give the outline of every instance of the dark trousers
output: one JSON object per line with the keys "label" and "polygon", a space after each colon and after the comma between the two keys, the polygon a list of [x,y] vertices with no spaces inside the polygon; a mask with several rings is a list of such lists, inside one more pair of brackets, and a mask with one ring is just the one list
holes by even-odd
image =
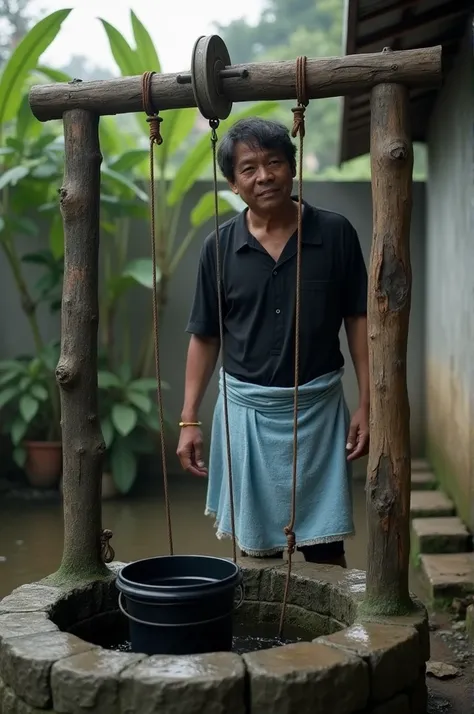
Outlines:
{"label": "dark trousers", "polygon": [[[297,550],[303,553],[304,557],[307,562],[319,562],[332,561],[338,558],[342,558],[345,554],[344,543],[343,541],[334,541],[334,542],[298,547]],[[281,552],[266,556],[260,556],[267,559],[270,558],[283,558],[283,550]],[[242,556],[247,556],[243,551]]]}

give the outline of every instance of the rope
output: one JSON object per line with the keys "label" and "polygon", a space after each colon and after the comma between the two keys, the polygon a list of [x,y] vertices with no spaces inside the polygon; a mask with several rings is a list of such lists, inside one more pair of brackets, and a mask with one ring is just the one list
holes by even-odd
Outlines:
{"label": "rope", "polygon": [[157,396],[159,416],[163,479],[169,550],[169,554],[173,556],[173,541],[170,502],[169,497],[168,480],[164,431],[164,422],[159,343],[159,316],[156,279],[156,229],[155,204],[154,145],[161,145],[163,141],[160,131],[161,118],[153,106],[152,97],[152,78],[155,72],[145,72],[142,77],[142,95],[143,107],[146,114],[150,129],[150,141],[149,164],[150,186],[151,247],[152,257],[153,283],[152,297],[153,309],[154,346],[155,358],[155,369],[157,384]]}
{"label": "rope", "polygon": [[113,548],[110,543],[110,541],[113,536],[112,530],[107,529],[103,529],[100,536],[101,552],[102,561],[107,564],[113,561],[115,557],[115,552]]}
{"label": "rope", "polygon": [[292,557],[296,548],[296,536],[294,530],[296,518],[297,464],[298,436],[299,357],[300,336],[300,300],[301,268],[302,220],[303,206],[302,202],[303,184],[303,156],[305,129],[305,111],[308,104],[306,81],[306,66],[307,58],[303,56],[297,58],[296,71],[296,86],[297,106],[292,109],[294,116],[294,121],[291,134],[294,139],[299,134],[298,187],[297,247],[296,284],[295,329],[294,378],[295,387],[294,392],[293,447],[292,484],[291,512],[290,521],[283,531],[287,537],[288,565],[279,630],[279,637],[282,637],[286,609],[287,605],[292,567]]}
{"label": "rope", "polygon": [[216,155],[218,136],[216,131],[219,126],[219,119],[211,119],[209,123],[211,130],[211,136],[213,167],[214,199],[215,232],[216,242],[216,275],[218,302],[219,329],[221,348],[221,357],[223,388],[224,417],[226,437],[226,444],[228,471],[228,479],[231,521],[233,556],[233,560],[235,564],[237,560],[237,551],[235,531],[235,512],[233,482],[232,466],[230,442],[230,434],[228,414],[227,388],[224,358],[224,334],[223,319],[221,261],[218,198],[217,175],[217,155]]}

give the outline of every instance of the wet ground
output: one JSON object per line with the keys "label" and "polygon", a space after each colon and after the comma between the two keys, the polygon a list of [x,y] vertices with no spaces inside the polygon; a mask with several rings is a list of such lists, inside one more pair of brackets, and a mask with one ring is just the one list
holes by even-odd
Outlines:
{"label": "wet ground", "polygon": [[[62,511],[59,498],[50,500],[13,500],[2,498],[0,502],[0,599],[18,585],[40,579],[57,569],[61,557],[63,533]],[[167,553],[167,535],[163,499],[159,495],[115,500],[103,503],[103,527],[113,530],[112,544],[118,561],[128,561]],[[179,476],[172,480],[170,489],[175,553],[189,553],[231,556],[231,541],[219,541],[215,538],[212,520],[203,515],[206,484],[204,480]],[[459,660],[459,649],[468,654],[468,646],[455,637],[450,620],[446,618],[432,633],[432,659],[455,665],[459,675],[444,681],[429,676],[430,696],[429,714],[474,714],[473,658]],[[366,546],[365,497],[363,482],[355,482],[354,505],[357,536],[346,543],[348,567],[366,569]],[[411,590],[422,598],[424,591],[416,573],[411,573]]]}

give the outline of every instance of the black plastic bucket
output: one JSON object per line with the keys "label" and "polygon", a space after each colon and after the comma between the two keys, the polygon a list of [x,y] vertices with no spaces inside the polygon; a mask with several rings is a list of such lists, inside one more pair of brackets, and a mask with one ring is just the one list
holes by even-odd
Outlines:
{"label": "black plastic bucket", "polygon": [[119,607],[128,619],[132,651],[147,654],[193,654],[232,650],[233,614],[236,607],[235,597],[237,588],[242,587],[242,571],[232,560],[206,556],[177,555],[156,557],[137,561],[123,567],[117,578],[116,585],[119,591]]}

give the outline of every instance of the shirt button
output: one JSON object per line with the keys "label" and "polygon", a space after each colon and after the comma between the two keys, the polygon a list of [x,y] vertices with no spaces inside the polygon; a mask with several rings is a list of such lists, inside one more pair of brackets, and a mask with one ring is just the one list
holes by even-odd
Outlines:
{"label": "shirt button", "polygon": [[280,314],[281,310],[280,312],[280,309],[276,309],[276,314]]}
{"label": "shirt button", "polygon": [[277,274],[277,270],[274,270],[273,273],[274,276],[278,275]]}

